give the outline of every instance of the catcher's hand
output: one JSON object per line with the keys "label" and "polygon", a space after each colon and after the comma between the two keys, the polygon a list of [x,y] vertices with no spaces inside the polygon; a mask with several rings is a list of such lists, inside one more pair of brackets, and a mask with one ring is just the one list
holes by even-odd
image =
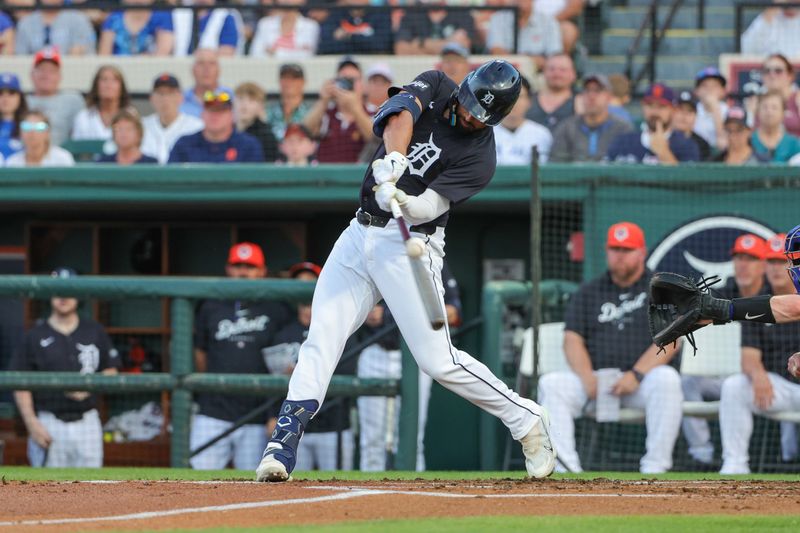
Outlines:
{"label": "catcher's hand", "polygon": [[661,272],[653,275],[649,285],[649,302],[648,313],[650,330],[654,343],[663,350],[667,345],[676,343],[680,337],[685,335],[696,352],[696,347],[692,333],[696,330],[708,324],[710,319],[717,323],[729,322],[730,301],[713,297],[708,292],[709,286],[717,282],[719,278],[700,279],[698,283],[677,273]]}

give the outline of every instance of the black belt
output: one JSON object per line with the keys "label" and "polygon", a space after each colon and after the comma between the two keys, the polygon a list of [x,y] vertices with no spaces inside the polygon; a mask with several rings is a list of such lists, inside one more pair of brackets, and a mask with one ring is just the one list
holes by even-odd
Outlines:
{"label": "black belt", "polygon": [[70,413],[54,413],[55,416],[60,420],[67,423],[75,422],[81,420],[86,412],[76,413],[72,412]]}
{"label": "black belt", "polygon": [[[371,226],[383,228],[387,226],[391,218],[374,215],[361,209],[359,209],[356,214],[356,218],[359,223],[365,226]],[[430,224],[414,226],[409,227],[409,232],[415,232],[430,235],[436,232],[437,226]]]}

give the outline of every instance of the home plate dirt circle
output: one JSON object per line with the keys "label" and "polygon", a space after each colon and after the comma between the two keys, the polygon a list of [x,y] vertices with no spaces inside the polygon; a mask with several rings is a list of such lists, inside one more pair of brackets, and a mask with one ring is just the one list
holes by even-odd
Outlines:
{"label": "home plate dirt circle", "polygon": [[117,482],[7,482],[0,487],[0,531],[85,531],[258,526],[288,524],[335,523],[360,520],[496,515],[524,515],[733,514],[779,514],[800,515],[800,489],[796,483],[753,481],[684,481],[550,480],[507,480],[444,481],[297,481],[281,484],[259,484],[252,482],[224,482],[125,481]]}

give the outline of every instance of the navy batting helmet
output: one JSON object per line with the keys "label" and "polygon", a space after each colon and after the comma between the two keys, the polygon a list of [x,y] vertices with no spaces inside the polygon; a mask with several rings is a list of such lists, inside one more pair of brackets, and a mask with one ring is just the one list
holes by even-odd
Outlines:
{"label": "navy batting helmet", "polygon": [[510,112],[519,97],[521,85],[521,75],[515,67],[506,61],[502,60],[494,60],[484,64],[477,69],[469,73],[459,86],[457,93],[457,101],[475,118],[488,126],[496,126]]}
{"label": "navy batting helmet", "polygon": [[787,233],[784,243],[784,252],[789,262],[788,271],[797,292],[800,293],[800,224]]}

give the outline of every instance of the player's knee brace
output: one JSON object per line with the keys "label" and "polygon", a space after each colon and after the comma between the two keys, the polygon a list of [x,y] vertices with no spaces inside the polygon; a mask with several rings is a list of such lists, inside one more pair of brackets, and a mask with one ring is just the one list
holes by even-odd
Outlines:
{"label": "player's knee brace", "polygon": [[288,448],[296,450],[305,428],[319,407],[319,403],[315,400],[291,401],[286,400],[282,404],[275,428],[271,436],[271,442],[278,442],[282,444],[284,448]]}

